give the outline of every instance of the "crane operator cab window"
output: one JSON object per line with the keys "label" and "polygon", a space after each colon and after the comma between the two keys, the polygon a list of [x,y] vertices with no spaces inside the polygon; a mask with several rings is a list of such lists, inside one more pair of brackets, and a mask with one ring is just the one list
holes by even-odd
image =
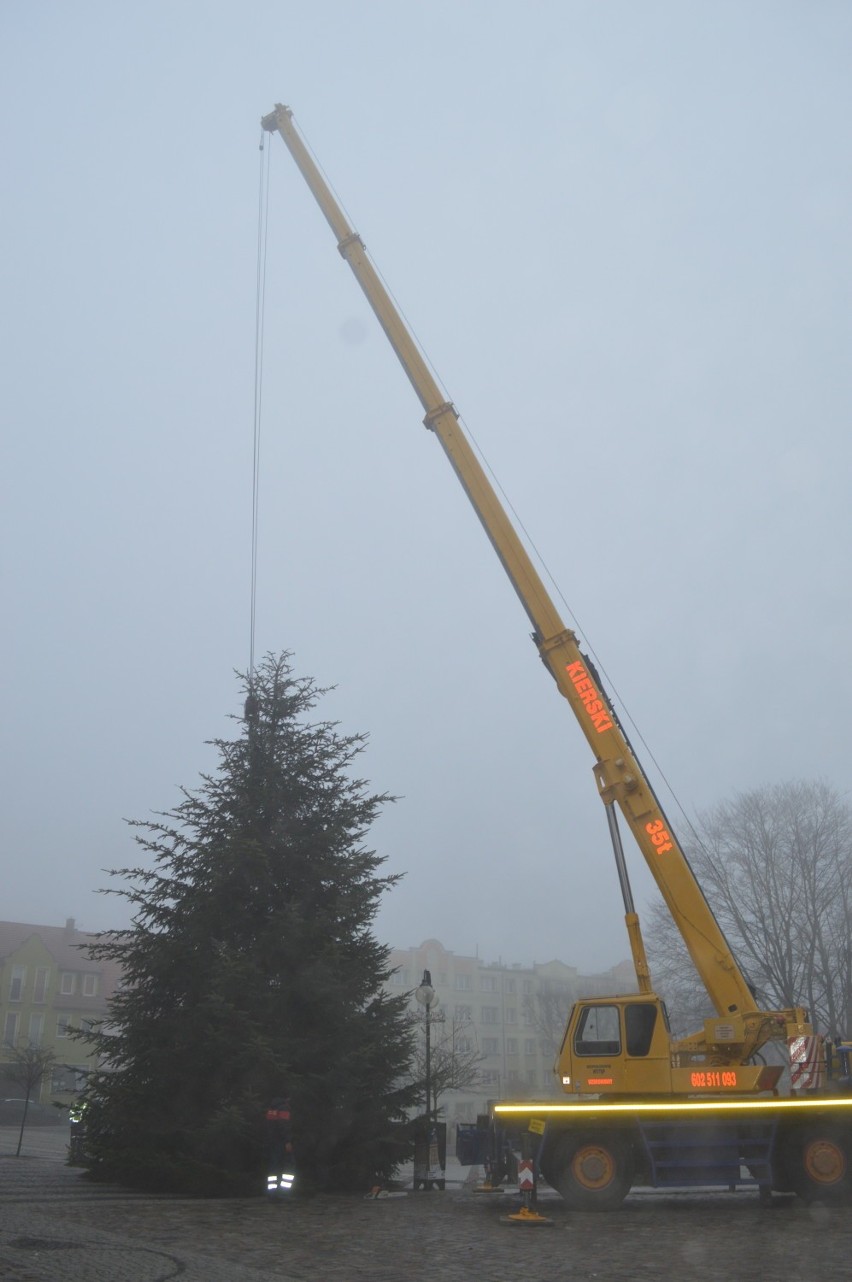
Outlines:
{"label": "crane operator cab window", "polygon": [[574,1040],[574,1054],[602,1059],[621,1054],[621,1040],[618,1007],[614,1005],[590,1005],[583,1010]]}
{"label": "crane operator cab window", "polygon": [[657,1017],[658,1007],[652,1003],[631,1004],[625,1007],[625,1035],[627,1055],[633,1057],[645,1057],[649,1054]]}

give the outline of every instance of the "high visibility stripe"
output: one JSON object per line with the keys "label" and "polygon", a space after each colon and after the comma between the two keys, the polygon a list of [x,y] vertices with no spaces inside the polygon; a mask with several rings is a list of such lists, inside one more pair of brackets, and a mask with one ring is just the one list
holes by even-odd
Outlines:
{"label": "high visibility stripe", "polygon": [[534,1183],[533,1164],[531,1160],[521,1159],[518,1164],[518,1179],[519,1189],[523,1191],[534,1189]]}

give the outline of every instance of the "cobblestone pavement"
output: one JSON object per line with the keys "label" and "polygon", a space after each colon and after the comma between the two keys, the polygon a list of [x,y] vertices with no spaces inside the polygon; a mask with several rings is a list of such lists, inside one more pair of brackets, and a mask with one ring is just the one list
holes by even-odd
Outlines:
{"label": "cobblestone pavement", "polygon": [[504,1282],[519,1277],[541,1282],[635,1282],[644,1278],[702,1282],[780,1282],[792,1279],[847,1282],[852,1274],[852,1217],[848,1209],[810,1208],[791,1198],[776,1198],[771,1208],[760,1207],[756,1195],[633,1193],[620,1211],[604,1215],[569,1213],[554,1195],[543,1191],[539,1207],[551,1222],[541,1227],[507,1224],[504,1218],[518,1206],[511,1196],[476,1194],[457,1167],[446,1190],[384,1198],[322,1196],[282,1205],[258,1200],[194,1200],[133,1194],[117,1188],[89,1184],[80,1171],[65,1164],[66,1128],[29,1132],[20,1158],[13,1157],[17,1134],[0,1129],[0,1278],[7,1282],[168,1282],[308,1282]]}

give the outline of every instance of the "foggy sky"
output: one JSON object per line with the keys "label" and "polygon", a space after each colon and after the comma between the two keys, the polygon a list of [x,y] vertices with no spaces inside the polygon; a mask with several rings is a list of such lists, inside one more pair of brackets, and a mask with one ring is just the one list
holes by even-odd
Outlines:
{"label": "foggy sky", "polygon": [[[124,820],[170,809],[214,762],[205,740],[231,732],[241,703],[234,671],[248,667],[255,282],[260,116],[286,102],[545,561],[639,731],[629,731],[646,766],[652,751],[688,816],[738,791],[795,778],[823,778],[846,795],[852,713],[850,598],[850,153],[852,12],[845,3],[529,2],[164,4],[32,3],[0,9],[4,175],[2,317],[4,449],[3,917],[100,929],[127,921],[103,870],[140,859]],[[456,952],[603,969],[627,955],[621,904],[588,747],[530,644],[528,623],[412,392],[280,138],[271,137],[257,652],[293,650],[297,671],[332,687],[317,713],[370,736],[360,772],[397,799],[371,834],[390,871],[406,871],[375,923],[382,940],[403,948],[434,936]],[[628,849],[640,911],[651,890],[637,854]]]}

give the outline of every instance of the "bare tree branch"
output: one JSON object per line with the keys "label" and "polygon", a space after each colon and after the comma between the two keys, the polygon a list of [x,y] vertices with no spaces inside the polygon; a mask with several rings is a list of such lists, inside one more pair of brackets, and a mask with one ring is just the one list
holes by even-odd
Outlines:
{"label": "bare tree branch", "polygon": [[23,1093],[24,1105],[16,1152],[16,1157],[20,1155],[30,1102],[37,1093],[44,1078],[56,1062],[56,1055],[50,1050],[30,1044],[25,1047],[17,1047],[9,1049],[9,1058],[12,1066],[8,1071],[8,1077],[19,1085]]}
{"label": "bare tree branch", "polygon": [[[479,1086],[481,1079],[481,1065],[484,1059],[477,1042],[475,1026],[470,1019],[456,1016],[448,1020],[441,1014],[430,1014],[430,1090],[434,1108],[437,1113],[439,1098],[448,1092]],[[412,1021],[420,1030],[413,1061],[413,1081],[425,1083],[426,1070],[425,1047],[425,1013],[412,1014]]]}
{"label": "bare tree branch", "polygon": [[[695,841],[685,843],[686,853],[714,911],[761,1004],[771,1008],[807,1004],[814,1026],[837,1037],[852,1025],[852,811],[839,794],[825,783],[801,781],[757,789],[720,804],[698,818]],[[667,911],[661,902],[652,907],[646,938],[656,986],[666,998],[676,1028],[690,1028],[714,1012]]]}

